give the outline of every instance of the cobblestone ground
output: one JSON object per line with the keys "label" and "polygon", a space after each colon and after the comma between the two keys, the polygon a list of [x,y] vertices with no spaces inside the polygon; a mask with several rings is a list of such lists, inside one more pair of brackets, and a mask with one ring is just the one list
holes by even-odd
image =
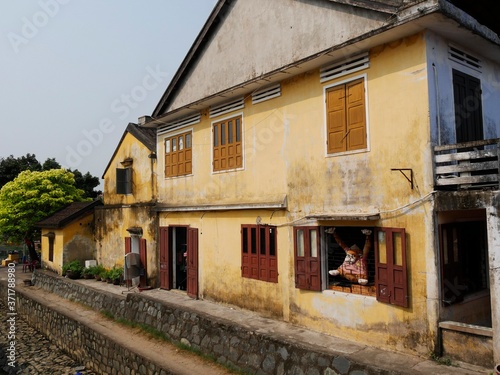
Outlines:
{"label": "cobblestone ground", "polygon": [[79,363],[68,356],[53,344],[44,336],[31,327],[23,320],[16,316],[15,325],[15,344],[16,356],[15,367],[8,366],[8,354],[7,350],[9,341],[8,336],[10,326],[5,305],[0,304],[0,374],[61,375],[74,375],[78,373],[85,375],[95,375],[95,373],[88,371]]}

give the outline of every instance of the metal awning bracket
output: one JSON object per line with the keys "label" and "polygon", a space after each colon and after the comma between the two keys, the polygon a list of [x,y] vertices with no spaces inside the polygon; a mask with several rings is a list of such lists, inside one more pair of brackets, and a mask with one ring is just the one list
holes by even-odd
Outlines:
{"label": "metal awning bracket", "polygon": [[[411,188],[412,190],[414,189],[413,174],[413,170],[410,168],[392,168],[391,171],[399,171],[410,183]],[[408,172],[409,176],[407,174]]]}

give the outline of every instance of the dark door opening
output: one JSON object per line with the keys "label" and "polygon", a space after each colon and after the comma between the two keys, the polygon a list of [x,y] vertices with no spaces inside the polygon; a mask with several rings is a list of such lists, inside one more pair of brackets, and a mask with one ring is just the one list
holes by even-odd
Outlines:
{"label": "dark door opening", "polygon": [[186,226],[171,226],[160,228],[160,288],[170,290],[170,289],[185,290],[192,298],[197,298],[198,288],[198,229]]}

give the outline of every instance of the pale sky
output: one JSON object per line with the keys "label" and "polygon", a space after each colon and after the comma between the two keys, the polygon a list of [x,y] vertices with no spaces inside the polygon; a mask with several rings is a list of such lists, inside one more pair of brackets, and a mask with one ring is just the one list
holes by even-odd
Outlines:
{"label": "pale sky", "polygon": [[0,5],[0,112],[1,118],[0,157],[21,156],[32,152],[41,163],[51,156],[64,166],[101,177],[128,123],[136,122],[141,115],[150,115],[218,0],[3,0]]}

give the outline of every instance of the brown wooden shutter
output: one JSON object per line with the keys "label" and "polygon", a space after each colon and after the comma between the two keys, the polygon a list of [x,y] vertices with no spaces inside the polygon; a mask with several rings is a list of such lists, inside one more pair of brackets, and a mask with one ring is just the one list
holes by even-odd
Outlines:
{"label": "brown wooden shutter", "polygon": [[346,150],[346,139],[345,134],[347,130],[346,121],[346,113],[345,98],[346,94],[345,85],[340,85],[330,89],[326,92],[327,100],[327,137],[328,153],[332,153],[341,152]]}
{"label": "brown wooden shutter", "polygon": [[347,128],[347,150],[365,149],[367,146],[366,127],[364,79],[360,79],[346,84],[346,110],[347,122],[346,120]]}
{"label": "brown wooden shutter", "polygon": [[409,302],[408,289],[406,255],[406,237],[404,229],[396,228],[380,228],[376,230],[375,239],[375,261],[376,273],[375,277],[376,287],[376,295],[378,301],[392,304],[404,307],[408,307]]}

